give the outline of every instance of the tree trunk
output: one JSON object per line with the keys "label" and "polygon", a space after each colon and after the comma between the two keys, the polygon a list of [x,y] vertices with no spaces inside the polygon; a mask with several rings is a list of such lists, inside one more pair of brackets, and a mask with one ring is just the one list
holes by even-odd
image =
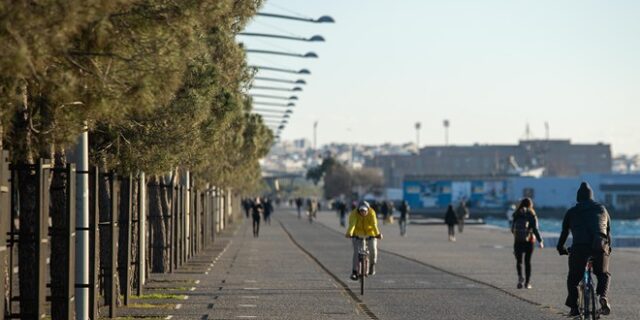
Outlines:
{"label": "tree trunk", "polygon": [[32,136],[30,125],[29,97],[26,82],[21,87],[21,94],[23,98],[22,109],[15,114],[11,135],[13,139],[12,162],[18,168],[17,177],[17,189],[19,205],[19,236],[18,255],[20,302],[20,311],[23,319],[36,319],[37,315],[28,313],[37,311],[37,294],[36,274],[37,268],[35,246],[35,230],[37,214],[36,199],[37,186],[38,182],[34,171],[24,167],[34,163]]}
{"label": "tree trunk", "polygon": [[[65,284],[65,274],[68,272],[66,263],[69,253],[65,246],[66,238],[64,232],[67,228],[67,219],[66,214],[67,202],[67,188],[68,178],[62,170],[54,170],[50,191],[51,200],[50,205],[50,215],[52,223],[50,269],[52,302],[51,305],[51,315],[53,320],[64,318],[66,304],[63,298],[65,292],[64,288]],[[67,165],[67,160],[64,151],[55,152],[54,161],[54,167],[57,169],[62,169]]]}
{"label": "tree trunk", "polygon": [[[116,195],[110,195],[111,192],[109,184],[109,175],[105,174],[100,176],[100,189],[99,214],[100,222],[102,223],[111,221],[111,197]],[[110,266],[109,263],[111,255],[111,241],[110,226],[104,224],[100,231],[100,265],[102,270],[107,271]],[[111,277],[116,283],[116,289],[115,294],[119,293],[119,277],[113,277],[112,273],[106,274],[104,274],[102,283],[103,283],[102,289],[103,295],[107,303],[111,301],[111,297],[106,289],[107,282],[105,281],[107,277]],[[120,305],[119,294],[117,298],[117,304]],[[112,236],[119,236],[116,234]]]}
{"label": "tree trunk", "polygon": [[162,210],[162,215],[164,223],[165,244],[163,256],[164,262],[162,263],[168,267],[167,272],[170,268],[169,267],[172,262],[172,259],[170,247],[175,245],[172,243],[173,233],[173,229],[174,227],[171,220],[172,215],[172,211],[173,187],[173,179],[167,177],[163,177],[162,187],[160,190],[160,198]]}
{"label": "tree trunk", "polygon": [[131,250],[132,262],[134,262],[131,267],[132,270],[131,275],[131,282],[129,283],[130,287],[135,288],[137,287],[139,277],[138,260],[139,257],[138,252],[141,249],[137,246],[139,245],[138,237],[139,239],[140,218],[138,214],[139,203],[139,199],[138,195],[139,191],[139,185],[135,179],[133,180],[132,191],[132,220],[137,222],[132,224],[132,235],[130,240],[132,245]]}
{"label": "tree trunk", "polygon": [[168,271],[168,267],[166,255],[167,237],[165,222],[163,218],[163,208],[161,196],[161,188],[158,176],[152,176],[149,183],[149,214],[151,250],[151,258],[152,272],[163,273]]}
{"label": "tree trunk", "polygon": [[130,218],[128,216],[129,204],[129,194],[131,187],[128,176],[123,176],[120,185],[120,192],[119,213],[118,217],[119,225],[118,241],[119,245],[118,250],[118,271],[120,287],[119,291],[121,295],[125,295],[126,286],[131,284],[127,282],[126,276],[130,269],[131,253],[127,252],[131,241],[128,231]]}

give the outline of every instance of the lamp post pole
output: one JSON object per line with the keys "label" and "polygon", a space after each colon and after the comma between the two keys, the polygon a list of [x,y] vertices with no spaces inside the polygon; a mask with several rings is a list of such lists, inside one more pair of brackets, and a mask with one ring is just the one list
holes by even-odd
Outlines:
{"label": "lamp post pole", "polygon": [[416,122],[415,124],[416,134],[416,152],[419,153],[420,147],[420,135],[419,133],[421,128],[421,124],[420,122]]}
{"label": "lamp post pole", "polygon": [[446,118],[443,122],[443,124],[445,131],[445,146],[448,146],[449,142],[449,133],[450,121],[447,119]]}

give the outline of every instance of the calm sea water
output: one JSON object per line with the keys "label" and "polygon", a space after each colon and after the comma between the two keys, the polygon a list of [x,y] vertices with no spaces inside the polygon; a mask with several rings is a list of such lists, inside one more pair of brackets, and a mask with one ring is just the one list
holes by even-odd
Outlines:
{"label": "calm sea water", "polygon": [[[640,236],[640,219],[638,220],[612,220],[612,236]],[[555,219],[539,219],[539,228],[541,232],[551,232],[560,233],[561,231],[562,221]],[[484,219],[487,224],[493,225],[505,228],[509,228],[508,220],[491,217]]]}

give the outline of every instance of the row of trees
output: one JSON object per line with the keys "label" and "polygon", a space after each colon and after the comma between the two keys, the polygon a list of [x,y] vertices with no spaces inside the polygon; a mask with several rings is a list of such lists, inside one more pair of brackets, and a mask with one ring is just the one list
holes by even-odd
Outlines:
{"label": "row of trees", "polygon": [[[66,164],[69,150],[83,130],[89,130],[90,162],[103,170],[125,175],[145,172],[151,185],[169,184],[178,179],[180,172],[192,172],[194,185],[201,187],[208,183],[240,191],[256,187],[261,179],[258,160],[268,152],[274,137],[260,117],[251,113],[251,101],[245,93],[253,72],[247,67],[244,49],[235,41],[235,36],[260,7],[262,0],[60,0],[20,1],[0,0],[0,149],[10,150],[10,162],[17,166],[33,164],[40,158],[53,159],[55,166],[61,167]],[[37,215],[33,199],[36,182],[27,170],[18,171],[17,182],[20,204],[20,233],[30,235]],[[19,253],[20,277],[20,292],[31,292],[28,271],[35,258],[34,247],[21,244]],[[150,189],[150,216],[168,216],[170,209],[170,197]],[[65,197],[55,172],[52,177],[52,220],[54,225],[65,209],[55,205]],[[168,258],[164,257],[165,263],[154,264],[154,272],[164,272]],[[24,299],[20,308],[30,308],[31,301]],[[105,200],[110,196],[105,184],[102,189]],[[52,262],[52,281],[55,281],[55,266]],[[58,250],[52,241],[52,253]],[[108,212],[108,206],[100,209]]]}

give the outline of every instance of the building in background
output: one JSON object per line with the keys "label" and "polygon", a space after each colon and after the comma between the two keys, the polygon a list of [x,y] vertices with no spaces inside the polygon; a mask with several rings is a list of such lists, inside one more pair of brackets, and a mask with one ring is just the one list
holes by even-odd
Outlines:
{"label": "building in background", "polygon": [[416,212],[431,213],[438,215],[451,203],[457,203],[462,200],[466,201],[476,216],[493,215],[503,216],[505,210],[511,203],[516,203],[524,197],[532,198],[539,214],[544,217],[551,215],[561,217],[567,209],[575,204],[577,189],[582,181],[588,182],[592,187],[596,200],[606,205],[613,218],[640,218],[640,174],[584,174],[579,176],[569,177],[485,176],[407,176],[403,184],[403,196]]}
{"label": "building in background", "polygon": [[401,188],[404,180],[405,176],[479,176],[483,177],[524,176],[574,177],[586,173],[611,173],[612,167],[611,145],[602,143],[592,144],[572,144],[570,140],[524,140],[515,145],[485,145],[457,146],[430,146],[420,149],[420,154],[401,154],[377,155],[366,161],[364,166],[380,168],[384,174],[386,188]]}

